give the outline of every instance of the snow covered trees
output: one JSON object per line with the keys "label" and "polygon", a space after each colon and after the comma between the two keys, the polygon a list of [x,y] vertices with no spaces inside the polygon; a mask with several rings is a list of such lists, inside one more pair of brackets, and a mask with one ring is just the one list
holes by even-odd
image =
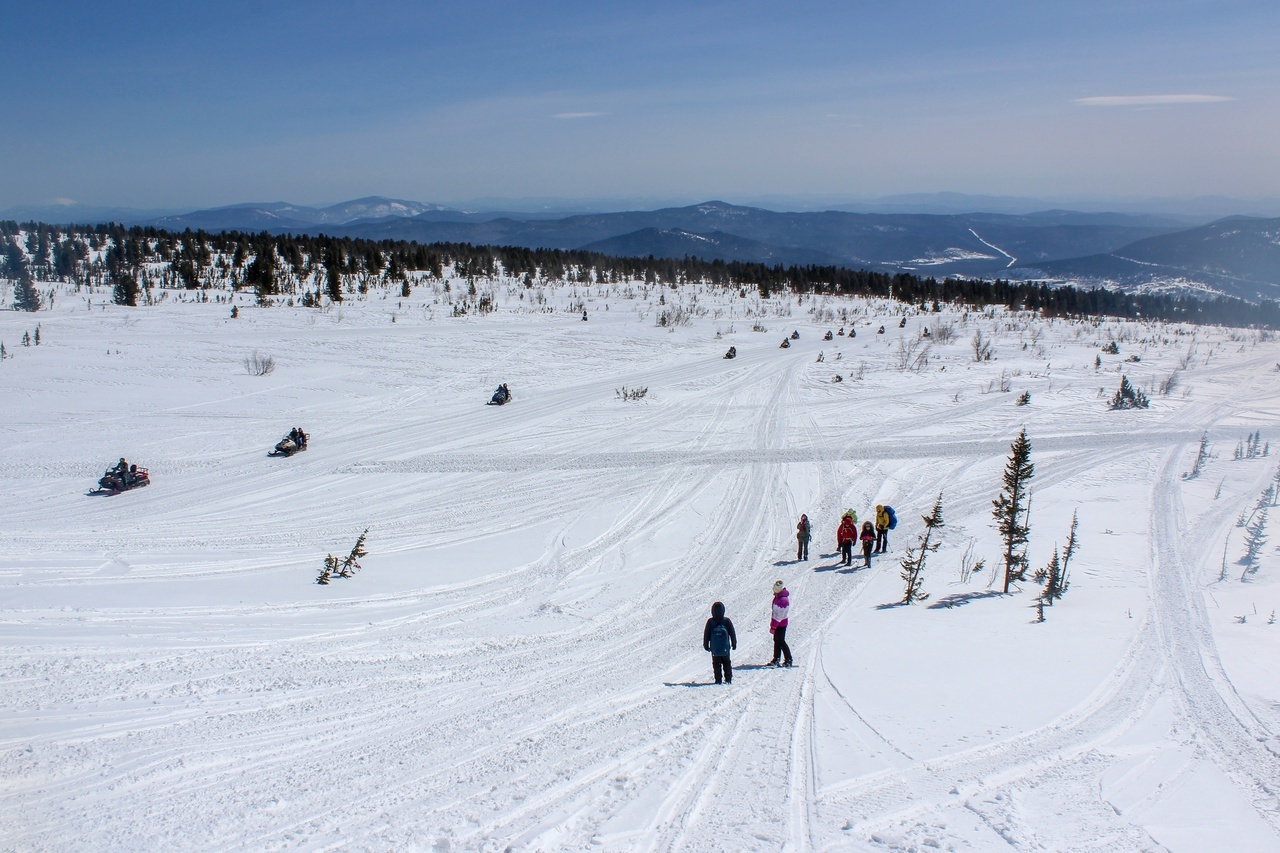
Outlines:
{"label": "snow covered trees", "polygon": [[113,289],[113,302],[117,305],[128,306],[132,307],[137,305],[138,286],[136,277],[131,273],[123,273],[118,276]]}
{"label": "snow covered trees", "polygon": [[1111,400],[1109,408],[1113,410],[1136,408],[1149,408],[1149,401],[1145,393],[1134,387],[1123,373],[1121,385]]}
{"label": "snow covered trees", "polygon": [[1034,466],[1030,461],[1031,445],[1024,428],[1011,445],[1011,451],[1002,479],[1004,488],[993,502],[993,515],[1003,543],[1004,578],[1002,591],[1007,594],[1011,584],[1024,578],[1027,567],[1026,544],[1029,538],[1030,529],[1027,521],[1029,480],[1034,474]]}
{"label": "snow covered trees", "polygon": [[13,292],[13,307],[17,310],[33,312],[41,309],[41,298],[34,285],[34,280],[27,260],[21,249],[14,242],[6,245],[5,264],[8,274],[14,279]]}

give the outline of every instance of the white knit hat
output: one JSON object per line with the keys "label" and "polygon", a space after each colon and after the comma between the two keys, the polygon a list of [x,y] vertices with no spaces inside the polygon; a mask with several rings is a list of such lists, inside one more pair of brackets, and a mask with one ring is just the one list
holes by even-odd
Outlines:
{"label": "white knit hat", "polygon": [[776,580],[773,586],[773,593],[776,594],[782,591],[785,587],[784,582],[780,579]]}

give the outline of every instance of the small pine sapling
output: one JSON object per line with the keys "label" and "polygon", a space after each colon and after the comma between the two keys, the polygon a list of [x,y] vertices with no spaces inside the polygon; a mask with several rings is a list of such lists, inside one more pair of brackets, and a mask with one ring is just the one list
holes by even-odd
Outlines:
{"label": "small pine sapling", "polygon": [[1265,526],[1267,521],[1268,507],[1264,505],[1254,515],[1253,521],[1246,528],[1245,554],[1242,561],[1246,568],[1241,577],[1243,582],[1249,574],[1256,574],[1258,570],[1258,558],[1263,546],[1266,542]]}
{"label": "small pine sapling", "polygon": [[1029,405],[1031,398],[1030,391],[1025,391],[1016,399],[1016,405],[1021,406]]}
{"label": "small pine sapling", "polygon": [[326,585],[330,583],[334,573],[338,571],[339,566],[339,562],[337,558],[331,554],[327,554],[321,571],[315,583],[322,585]]}
{"label": "small pine sapling", "polygon": [[930,515],[922,517],[925,527],[915,548],[909,546],[901,564],[901,577],[905,584],[903,603],[908,605],[916,601],[925,601],[929,595],[922,591],[922,574],[928,554],[940,548],[940,542],[931,542],[934,532],[945,526],[942,516],[941,492],[939,493]]}
{"label": "small pine sapling", "polygon": [[1199,448],[1196,459],[1190,472],[1186,475],[1186,479],[1195,479],[1202,473],[1205,465],[1210,457],[1207,430],[1202,435]]}
{"label": "small pine sapling", "polygon": [[1059,553],[1055,546],[1051,561],[1037,574],[1043,576],[1044,585],[1040,595],[1040,600],[1050,605],[1057,599],[1061,598],[1063,593],[1062,580],[1062,572]]}
{"label": "small pine sapling", "polygon": [[1068,577],[1069,563],[1079,547],[1077,535],[1078,523],[1078,511],[1073,511],[1073,517],[1066,546],[1064,551],[1059,582],[1059,599],[1068,590],[1070,583]]}
{"label": "small pine sapling", "polygon": [[349,577],[353,576],[355,571],[361,568],[358,558],[368,555],[364,545],[368,531],[367,527],[359,536],[350,553],[347,557],[342,560],[338,575],[342,577]]}
{"label": "small pine sapling", "polygon": [[1025,547],[1030,531],[1027,515],[1029,508],[1026,504],[1029,481],[1034,474],[1034,464],[1030,462],[1031,445],[1024,428],[1011,446],[1011,452],[1002,479],[1004,488],[993,502],[993,516],[1004,545],[1004,573],[1003,592],[1007,594],[1012,583],[1023,580],[1027,566]]}

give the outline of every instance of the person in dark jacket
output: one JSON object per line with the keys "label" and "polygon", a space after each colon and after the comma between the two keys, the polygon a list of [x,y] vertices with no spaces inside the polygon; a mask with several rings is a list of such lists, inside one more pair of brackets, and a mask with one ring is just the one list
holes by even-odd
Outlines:
{"label": "person in dark jacket", "polygon": [[811,530],[809,521],[806,514],[802,514],[801,518],[797,525],[797,537],[798,543],[797,560],[808,560],[809,556],[809,544],[811,537]]}
{"label": "person in dark jacket", "polygon": [[731,620],[725,616],[725,606],[717,600],[711,607],[711,618],[705,623],[703,640],[704,650],[712,653],[713,674],[716,684],[731,683],[732,677],[731,651],[736,649],[736,634]]}
{"label": "person in dark jacket", "polygon": [[863,524],[860,537],[861,541],[863,554],[865,562],[864,567],[870,568],[872,551],[876,538],[876,534],[871,521],[867,520]]}

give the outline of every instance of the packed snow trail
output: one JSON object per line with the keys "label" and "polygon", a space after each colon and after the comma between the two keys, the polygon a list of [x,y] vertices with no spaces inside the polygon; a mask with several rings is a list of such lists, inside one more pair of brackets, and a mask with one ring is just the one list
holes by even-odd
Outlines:
{"label": "packed snow trail", "polygon": [[[1205,425],[1223,442],[1271,416],[1273,345],[1222,339],[1209,362],[1188,372],[1202,394],[1157,399],[1149,413],[1107,413],[1101,398],[1118,380],[1092,368],[1101,331],[1041,320],[1045,355],[1007,343],[1000,364],[973,364],[963,340],[936,348],[929,371],[894,370],[892,342],[942,318],[922,314],[900,331],[890,314],[860,316],[860,338],[820,343],[825,324],[783,319],[803,336],[782,352],[774,334],[735,333],[736,360],[705,323],[673,333],[595,311],[590,325],[544,314],[374,325],[375,314],[246,313],[232,337],[201,305],[143,311],[125,354],[101,357],[116,331],[95,315],[52,315],[48,346],[18,362],[11,459],[48,459],[48,465],[0,464],[1,684],[8,700],[0,724],[0,820],[6,845],[34,850],[355,848],[695,850],[905,849],[910,846],[1179,849],[1159,824],[1179,782],[1215,767],[1255,822],[1231,840],[1275,837],[1273,734],[1219,665],[1194,576],[1271,473],[1256,464],[1197,523],[1183,523],[1178,475]],[[1043,626],[1030,626],[1029,595],[997,597],[950,579],[966,540],[990,556],[990,505],[1011,437],[1025,424],[1034,442],[1037,546],[1047,550],[1077,505],[1086,537],[1076,585]],[[849,505],[864,515],[879,501],[895,505],[901,522],[889,555],[844,570],[832,552],[833,520]],[[899,609],[898,562],[939,490],[945,495],[947,549],[931,559],[929,604]],[[724,600],[740,634],[733,686],[714,688],[699,638],[711,601]],[[108,500],[85,498],[82,491],[120,451],[153,470],[153,487]],[[780,577],[791,588],[793,669],[767,670],[770,587]],[[357,576],[320,587],[312,583],[325,552],[342,555],[366,525],[370,552]],[[289,354],[274,377],[226,377],[248,340]],[[930,713],[981,683],[993,697],[984,717],[949,710],[939,732]],[[264,454],[295,423],[313,435],[308,452],[283,461]],[[804,511],[816,524],[810,562],[794,562],[794,521]],[[1028,408],[989,388],[1008,369],[1034,397]],[[1143,348],[1142,371],[1174,364],[1184,344]],[[516,398],[503,408],[482,405],[496,382],[509,381]],[[1233,408],[1217,387],[1250,388],[1254,403]],[[59,441],[67,415],[94,429]],[[642,402],[617,400],[620,386],[650,388]],[[1062,673],[1025,666],[1022,660],[1055,660]]]}

